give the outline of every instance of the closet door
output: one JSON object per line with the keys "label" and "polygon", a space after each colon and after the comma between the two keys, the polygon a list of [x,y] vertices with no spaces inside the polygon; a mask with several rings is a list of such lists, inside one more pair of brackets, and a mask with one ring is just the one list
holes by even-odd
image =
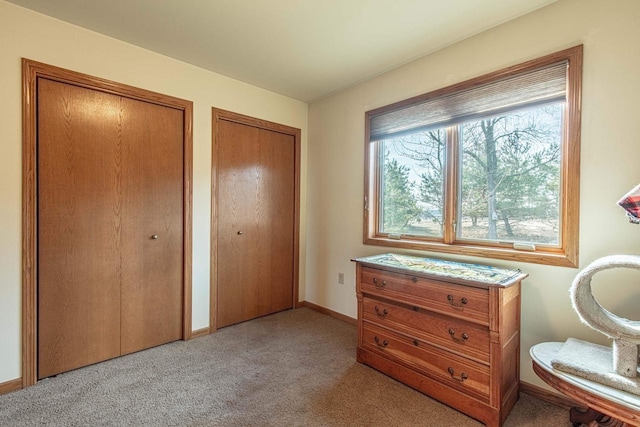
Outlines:
{"label": "closet door", "polygon": [[46,79],[38,80],[38,377],[42,378],[145,348],[180,339],[182,330],[183,188],[183,113],[179,110]]}
{"label": "closet door", "polygon": [[38,378],[46,377],[120,355],[120,287],[122,272],[122,206],[123,202],[122,175],[122,140],[118,115],[114,113],[120,110],[120,98],[109,94],[39,78],[38,85],[38,354]]}
{"label": "closet door", "polygon": [[217,253],[217,326],[222,327],[286,309],[291,308],[293,303],[294,215],[294,140],[293,136],[221,119],[218,125],[217,146],[218,218]]}
{"label": "closet door", "polygon": [[121,288],[121,353],[126,354],[180,339],[182,335],[182,321],[183,201],[183,115],[182,111],[145,102],[124,98],[123,110],[128,112],[122,123],[123,146],[124,150],[123,174],[125,181],[123,188],[122,256],[124,261]]}

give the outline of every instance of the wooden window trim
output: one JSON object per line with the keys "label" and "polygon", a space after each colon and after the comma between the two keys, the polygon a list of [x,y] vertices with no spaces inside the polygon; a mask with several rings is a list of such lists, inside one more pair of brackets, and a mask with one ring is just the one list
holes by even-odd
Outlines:
{"label": "wooden window trim", "polygon": [[[365,112],[364,212],[363,233],[363,243],[370,245],[500,259],[513,261],[578,268],[579,262],[579,193],[582,77],[583,45],[573,47],[424,94]],[[380,193],[379,183],[377,178],[378,160],[371,157],[373,148],[370,142],[370,121],[373,116],[399,109],[451,93],[460,91],[565,60],[568,61],[567,97],[565,107],[565,125],[563,131],[561,166],[561,183],[560,194],[561,208],[560,217],[561,221],[560,244],[556,247],[542,247],[534,251],[526,251],[518,250],[506,245],[500,246],[490,243],[462,241],[456,241],[453,228],[455,209],[457,171],[456,154],[448,156],[445,180],[445,200],[444,204],[445,226],[443,230],[443,238],[437,241],[427,238],[410,238],[392,239],[378,232],[378,204]],[[449,142],[448,150],[455,150],[454,142]]]}

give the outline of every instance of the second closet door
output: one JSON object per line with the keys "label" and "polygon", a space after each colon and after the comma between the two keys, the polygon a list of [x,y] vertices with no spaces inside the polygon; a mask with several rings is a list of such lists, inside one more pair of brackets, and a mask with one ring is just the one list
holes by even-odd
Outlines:
{"label": "second closet door", "polygon": [[217,286],[218,328],[291,308],[293,303],[294,215],[294,140],[293,136],[227,120],[220,120],[217,139],[218,173],[218,235]]}

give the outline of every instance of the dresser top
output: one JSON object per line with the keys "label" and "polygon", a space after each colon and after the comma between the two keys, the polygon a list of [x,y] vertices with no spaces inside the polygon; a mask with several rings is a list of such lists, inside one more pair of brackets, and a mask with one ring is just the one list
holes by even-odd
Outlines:
{"label": "dresser top", "polygon": [[351,261],[373,268],[382,268],[406,274],[413,274],[424,277],[455,283],[478,285],[485,287],[494,286],[507,287],[527,277],[527,274],[518,269],[505,269],[479,264],[463,263],[445,260],[389,253],[367,257],[355,258]]}

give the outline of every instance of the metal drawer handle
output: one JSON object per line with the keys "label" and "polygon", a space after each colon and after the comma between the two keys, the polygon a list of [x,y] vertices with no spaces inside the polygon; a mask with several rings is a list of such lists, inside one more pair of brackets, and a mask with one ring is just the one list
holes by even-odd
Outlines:
{"label": "metal drawer handle", "polygon": [[467,333],[463,333],[461,336],[461,338],[456,337],[455,334],[455,330],[451,328],[448,331],[452,339],[461,343],[464,343],[464,341],[468,340],[469,337]]}
{"label": "metal drawer handle", "polygon": [[467,379],[468,379],[468,375],[463,372],[464,373],[461,373],[459,377],[456,377],[454,374],[454,370],[452,367],[448,367],[447,371],[448,371],[452,379],[453,379],[462,383],[463,382]]}
{"label": "metal drawer handle", "polygon": [[388,342],[389,341],[385,340],[381,342],[380,340],[376,335],[374,338],[375,343],[380,347],[386,347],[388,344]]}
{"label": "metal drawer handle", "polygon": [[388,311],[386,308],[382,310],[380,310],[378,306],[375,306],[374,309],[377,315],[381,317],[385,317],[388,313]]}
{"label": "metal drawer handle", "polygon": [[377,278],[373,278],[373,282],[376,288],[379,289],[383,289],[386,285],[387,284],[386,280],[383,280],[381,284],[380,284],[378,279]]}
{"label": "metal drawer handle", "polygon": [[459,303],[456,303],[454,300],[454,296],[450,294],[446,296],[451,306],[458,307],[464,307],[468,302],[468,301],[465,297],[461,298]]}

